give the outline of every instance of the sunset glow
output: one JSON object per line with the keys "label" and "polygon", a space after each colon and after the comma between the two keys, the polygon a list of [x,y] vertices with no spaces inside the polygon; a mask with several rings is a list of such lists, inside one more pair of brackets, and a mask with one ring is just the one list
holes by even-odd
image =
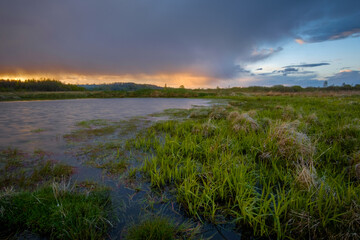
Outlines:
{"label": "sunset glow", "polygon": [[147,75],[143,74],[133,75],[94,75],[72,74],[68,74],[64,73],[62,74],[28,74],[22,75],[14,74],[4,75],[0,75],[0,79],[11,79],[18,80],[22,81],[30,79],[54,79],[59,80],[65,83],[78,84],[104,84],[118,82],[132,82],[142,84],[152,84],[160,86],[164,86],[165,84],[169,87],[178,87],[183,84],[187,88],[197,88],[200,86],[205,88],[212,86],[208,83],[212,80],[207,77],[203,76],[196,76],[189,74],[184,73],[172,74],[167,74]]}

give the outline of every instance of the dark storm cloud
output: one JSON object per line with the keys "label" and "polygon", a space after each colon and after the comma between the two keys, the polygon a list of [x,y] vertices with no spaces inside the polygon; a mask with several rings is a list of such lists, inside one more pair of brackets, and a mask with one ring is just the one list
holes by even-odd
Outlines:
{"label": "dark storm cloud", "polygon": [[299,67],[301,68],[314,67],[329,65],[331,64],[329,63],[314,63],[310,64],[306,64],[292,65],[286,66],[283,68],[292,68]]}
{"label": "dark storm cloud", "polygon": [[279,74],[279,73],[284,75],[285,76],[289,74],[295,74],[299,75],[312,74],[315,72],[313,71],[305,71],[301,69],[304,68],[312,68],[321,66],[330,65],[329,63],[313,63],[309,64],[307,63],[303,63],[305,64],[292,65],[284,66],[282,70],[275,70],[270,74],[266,74],[269,75],[274,75]]}
{"label": "dark storm cloud", "polygon": [[359,25],[360,20],[359,3],[356,3],[355,10],[357,6],[357,10],[353,13],[350,12],[347,16],[344,16],[338,19],[323,19],[319,20],[308,26],[301,32],[299,38],[306,42],[310,43],[327,41],[343,39],[349,37],[360,37],[360,23]]}
{"label": "dark storm cloud", "polygon": [[295,68],[290,67],[286,68],[282,70],[273,71],[274,74],[279,73],[283,74],[285,76],[288,74],[298,73],[300,71],[296,68]]}
{"label": "dark storm cloud", "polygon": [[289,74],[304,75],[309,74],[313,74],[316,72],[312,71],[303,71],[302,69],[298,68],[295,67],[299,65],[295,65],[291,66],[287,66],[283,68],[285,69],[278,70],[275,70],[271,72],[265,73],[261,73],[256,75],[265,76],[279,76],[279,74],[283,74],[281,75],[286,76]]}
{"label": "dark storm cloud", "polygon": [[[336,0],[332,2],[307,0],[301,1],[273,0],[275,1],[231,0],[226,1],[218,0],[155,0],[151,1],[141,0],[109,0],[105,1],[91,0],[64,0],[60,1],[38,0],[1,0],[0,5],[0,73],[9,73],[18,71],[39,72],[70,72],[88,74],[130,74],[187,73],[204,75],[214,78],[230,78],[246,72],[239,64],[260,60],[270,56],[282,48],[260,52],[254,55],[254,50],[264,45],[277,47],[279,41],[285,38],[296,37],[302,26],[311,26],[302,31],[303,36],[312,39],[327,39],[322,36],[333,36],[346,37],[345,31],[353,31],[360,24],[357,17],[359,13],[359,1],[342,1]],[[332,19],[319,35],[312,23]],[[337,31],[331,30],[333,25],[338,26]]]}
{"label": "dark storm cloud", "polygon": [[288,68],[286,68],[282,71],[285,72],[298,72],[298,69],[290,67]]}

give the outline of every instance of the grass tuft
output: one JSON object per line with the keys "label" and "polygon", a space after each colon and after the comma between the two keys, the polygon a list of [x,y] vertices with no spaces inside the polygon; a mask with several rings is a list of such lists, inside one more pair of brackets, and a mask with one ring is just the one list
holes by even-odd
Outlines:
{"label": "grass tuft", "polygon": [[251,131],[257,131],[259,128],[259,126],[257,122],[247,113],[243,113],[237,117],[232,121],[233,126],[233,130],[236,132],[241,131],[239,130],[243,131],[247,132],[247,133]]}
{"label": "grass tuft", "polygon": [[226,119],[226,118],[228,114],[225,108],[220,106],[216,106],[218,107],[214,107],[211,112],[209,116],[211,120],[212,119],[213,120]]}
{"label": "grass tuft", "polygon": [[139,223],[134,225],[130,226],[126,233],[125,239],[130,240],[141,240],[145,239],[150,240],[164,240],[187,239],[198,239],[197,235],[199,231],[199,227],[191,227],[188,223],[178,224],[174,223],[171,219],[165,217],[159,216],[151,216],[151,218],[146,218]]}
{"label": "grass tuft", "polygon": [[296,170],[297,174],[296,178],[296,182],[299,187],[304,190],[309,190],[317,185],[317,174],[315,169],[312,165],[308,166],[304,164],[300,164],[302,165],[297,165]]}
{"label": "grass tuft", "polygon": [[308,136],[304,133],[296,131],[297,122],[286,123],[277,122],[271,126],[269,132],[267,140],[267,147],[275,154],[279,156],[283,159],[294,163],[298,160],[307,159],[312,159],[315,152],[315,148]]}

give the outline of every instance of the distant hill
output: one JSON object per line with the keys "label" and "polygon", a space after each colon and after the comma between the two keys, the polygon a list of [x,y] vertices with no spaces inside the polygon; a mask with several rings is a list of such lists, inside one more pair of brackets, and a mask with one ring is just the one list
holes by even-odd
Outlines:
{"label": "distant hill", "polygon": [[117,83],[105,84],[77,85],[84,88],[87,90],[96,91],[133,91],[145,89],[151,89],[155,90],[162,89],[164,88],[155,85],[147,84],[138,84],[130,82],[126,83],[122,83],[121,82]]}

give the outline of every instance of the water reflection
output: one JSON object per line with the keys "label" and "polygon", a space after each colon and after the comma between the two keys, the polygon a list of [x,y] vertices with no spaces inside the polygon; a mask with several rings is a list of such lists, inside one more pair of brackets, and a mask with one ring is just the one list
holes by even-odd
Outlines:
{"label": "water reflection", "polygon": [[199,99],[188,99],[132,98],[125,98],[121,99],[85,99],[67,100],[45,101],[9,102],[0,102],[0,149],[8,147],[17,147],[25,151],[32,151],[38,148],[45,149],[52,152],[62,150],[63,140],[60,136],[71,131],[75,123],[83,120],[100,119],[119,120],[138,116],[142,116],[153,113],[162,111],[169,108],[189,108],[193,105],[205,105],[210,101]]}

